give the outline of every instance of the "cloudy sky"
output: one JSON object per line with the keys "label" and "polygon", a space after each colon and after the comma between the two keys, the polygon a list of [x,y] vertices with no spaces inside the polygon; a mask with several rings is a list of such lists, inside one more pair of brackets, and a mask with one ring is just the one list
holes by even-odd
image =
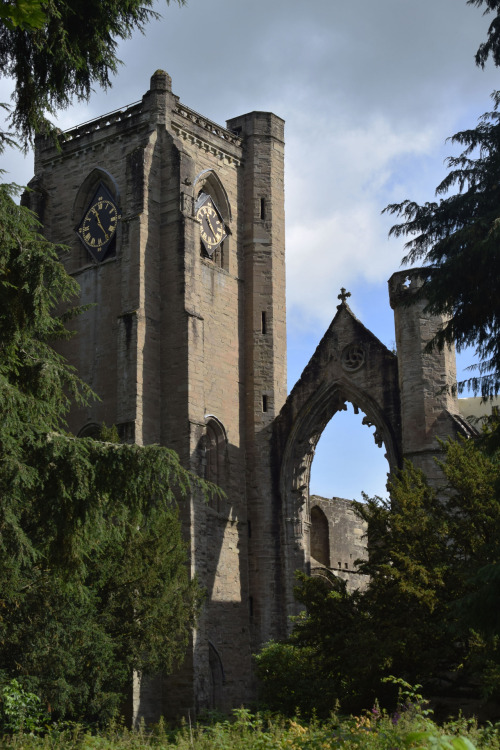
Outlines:
{"label": "cloudy sky", "polygon": [[[287,287],[289,343],[289,387],[293,386],[335,312],[341,285],[352,293],[349,303],[357,316],[390,348],[394,342],[393,321],[387,295],[387,279],[399,266],[404,253],[402,242],[386,238],[392,220],[380,213],[387,204],[409,198],[419,201],[432,200],[434,188],[445,174],[444,158],[452,152],[445,139],[459,130],[474,126],[479,115],[491,108],[489,96],[500,80],[500,72],[491,65],[483,72],[474,65],[474,52],[486,36],[488,17],[462,0],[312,0],[302,2],[279,0],[188,0],[187,6],[157,4],[163,20],[150,22],[143,37],[139,33],[118,48],[123,64],[109,92],[96,91],[87,105],[77,104],[59,116],[60,127],[67,128],[137,100],[148,89],[150,76],[158,67],[170,72],[174,91],[186,105],[223,125],[228,118],[253,110],[271,110],[286,120]],[[350,497],[383,492],[386,465],[368,430],[346,414],[333,419],[320,442],[313,468],[313,492]],[[16,182],[23,183],[31,177],[32,159],[7,154],[2,163]],[[9,81],[0,80],[0,101],[9,100]]]}

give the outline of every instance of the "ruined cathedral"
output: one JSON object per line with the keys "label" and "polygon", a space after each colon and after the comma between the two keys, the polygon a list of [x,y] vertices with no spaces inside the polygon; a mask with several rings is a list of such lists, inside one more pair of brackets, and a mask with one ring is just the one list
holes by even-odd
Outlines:
{"label": "ruined cathedral", "polygon": [[223,128],[184,105],[173,92],[169,74],[157,70],[142,101],[69,130],[59,151],[50,140],[37,139],[30,205],[39,215],[48,238],[71,248],[63,263],[81,287],[81,303],[93,305],[76,321],[77,336],[58,347],[101,400],[71,412],[69,424],[75,435],[93,435],[101,423],[116,425],[122,440],[143,445],[157,443],[176,450],[185,466],[222,487],[227,497],[208,503],[194,496],[181,509],[191,568],[208,594],[182,670],[170,678],[136,675],[133,691],[133,713],[148,720],[205,708],[227,709],[248,701],[254,694],[251,654],[269,639],[283,637],[296,607],[293,596],[294,571],[298,569],[355,580],[354,560],[363,555],[363,533],[347,501],[309,496],[309,474],[315,447],[327,422],[349,402],[364,414],[393,470],[407,457],[436,481],[437,439],[470,430],[460,413],[458,400],[442,387],[455,382],[454,351],[426,353],[424,347],[443,321],[424,314],[423,305],[405,305],[420,282],[406,273],[394,273],[389,282],[389,301],[394,310],[397,354],[387,349],[351,312],[343,289],[334,319],[288,398],[286,386],[285,229],[284,204],[284,121],[270,112],[253,112],[230,119]]}

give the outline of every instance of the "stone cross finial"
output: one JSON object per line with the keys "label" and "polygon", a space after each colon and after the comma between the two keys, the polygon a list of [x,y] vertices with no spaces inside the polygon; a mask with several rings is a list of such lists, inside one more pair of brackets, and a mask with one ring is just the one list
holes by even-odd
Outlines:
{"label": "stone cross finial", "polygon": [[339,298],[341,300],[341,304],[346,304],[346,300],[351,296],[351,293],[346,291],[347,290],[343,287],[341,288],[341,292],[338,296],[338,300]]}

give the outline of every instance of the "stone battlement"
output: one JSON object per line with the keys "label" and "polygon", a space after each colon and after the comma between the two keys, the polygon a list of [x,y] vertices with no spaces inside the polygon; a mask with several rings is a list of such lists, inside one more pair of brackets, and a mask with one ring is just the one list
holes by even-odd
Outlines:
{"label": "stone battlement", "polygon": [[[241,164],[241,148],[243,140],[240,135],[208,119],[180,102],[178,97],[172,93],[170,76],[163,71],[158,71],[151,77],[151,88],[140,100],[78,125],[60,134],[58,147],[53,138],[41,136],[36,138],[36,162],[40,157],[43,162],[61,159],[63,153],[73,152],[77,147],[95,147],[102,139],[117,138],[133,131],[140,131],[154,127],[158,124],[166,125],[168,130],[170,123],[172,134],[212,154],[226,162],[237,166]],[[41,166],[37,162],[35,171]]]}
{"label": "stone battlement", "polygon": [[139,114],[142,110],[142,101],[138,101],[119,109],[114,110],[104,115],[81,124],[64,132],[63,137],[64,141],[75,140],[85,135],[88,135],[112,125],[129,119]]}
{"label": "stone battlement", "polygon": [[[237,146],[241,146],[243,140],[238,135],[203,116],[177,101],[175,109],[175,113],[181,116],[188,123],[192,123],[214,135],[226,142]],[[186,123],[185,128],[189,127]]]}

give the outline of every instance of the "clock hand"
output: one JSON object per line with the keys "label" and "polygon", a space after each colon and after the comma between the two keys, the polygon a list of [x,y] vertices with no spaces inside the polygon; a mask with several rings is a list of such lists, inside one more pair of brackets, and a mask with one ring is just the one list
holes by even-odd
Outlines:
{"label": "clock hand", "polygon": [[210,217],[207,215],[205,216],[207,223],[208,227],[214,238],[215,240],[215,234],[214,230],[210,221]]}
{"label": "clock hand", "polygon": [[210,229],[211,228],[213,234],[215,239],[217,239],[216,229],[215,231],[213,227],[213,226],[209,218]]}
{"label": "clock hand", "polygon": [[100,228],[104,234],[107,240],[108,238],[109,240],[109,235],[108,235],[101,222],[100,219],[98,212],[94,209],[94,213],[96,217],[96,220]]}

